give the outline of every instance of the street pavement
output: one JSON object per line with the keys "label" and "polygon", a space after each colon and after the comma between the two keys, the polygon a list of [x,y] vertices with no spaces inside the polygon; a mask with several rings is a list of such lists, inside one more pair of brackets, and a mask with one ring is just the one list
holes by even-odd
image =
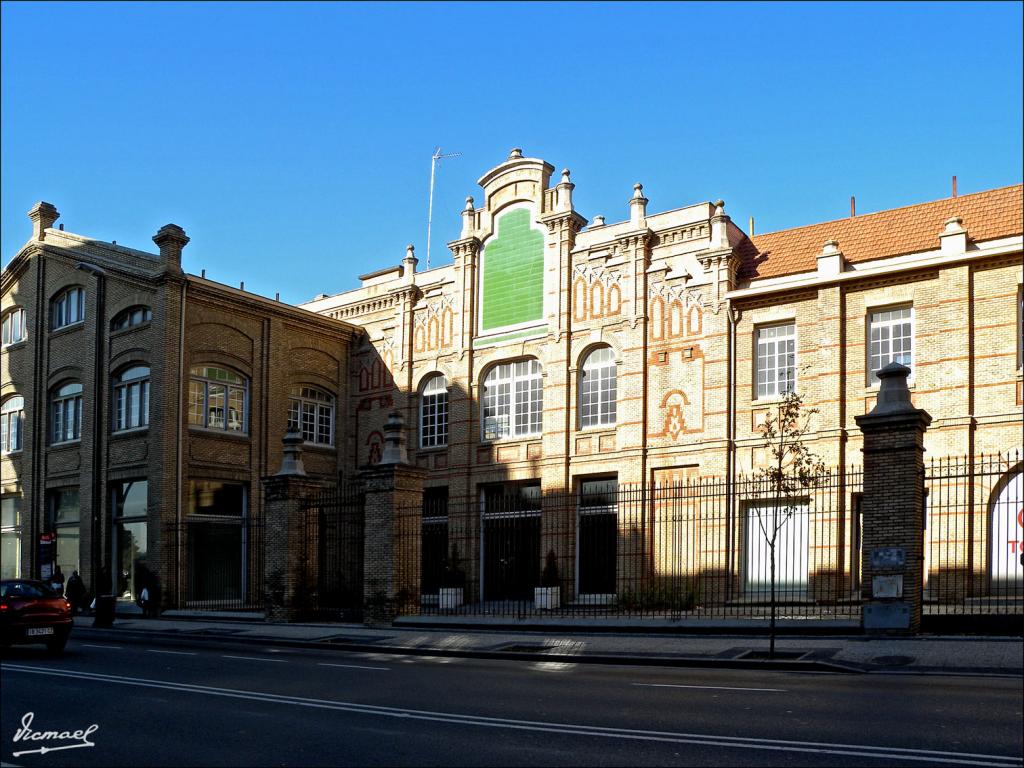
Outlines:
{"label": "street pavement", "polygon": [[[1024,689],[1019,675],[840,674],[750,669],[701,669],[664,666],[458,657],[312,646],[288,647],[258,640],[205,642],[187,638],[175,647],[157,632],[151,638],[75,631],[64,656],[55,658],[34,647],[11,648],[0,661],[2,761],[14,765],[156,765],[796,765],[1022,765]],[[15,739],[31,712],[28,734],[65,730],[64,739]],[[97,726],[84,740],[71,732]]]}

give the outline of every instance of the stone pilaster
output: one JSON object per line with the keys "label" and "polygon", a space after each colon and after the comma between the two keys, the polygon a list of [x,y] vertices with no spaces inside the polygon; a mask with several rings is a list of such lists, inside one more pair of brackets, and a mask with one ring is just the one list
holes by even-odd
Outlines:
{"label": "stone pilaster", "polygon": [[415,613],[420,603],[421,537],[423,482],[427,472],[406,462],[403,420],[398,412],[392,412],[385,427],[385,445],[380,464],[364,468],[359,474],[365,488],[364,559],[364,623],[370,626],[390,625],[398,613]]}
{"label": "stone pilaster", "polygon": [[925,496],[923,448],[924,434],[932,419],[928,412],[913,407],[907,385],[910,368],[892,362],[877,373],[881,383],[876,405],[872,411],[855,419],[863,434],[864,448],[863,498],[862,502],[863,626],[867,632],[909,634],[920,632],[922,611]]}

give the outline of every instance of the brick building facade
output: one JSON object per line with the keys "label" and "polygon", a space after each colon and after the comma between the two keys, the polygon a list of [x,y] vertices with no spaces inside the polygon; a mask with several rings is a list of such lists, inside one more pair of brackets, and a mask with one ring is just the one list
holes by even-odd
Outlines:
{"label": "brick building facade", "polygon": [[[5,343],[1,381],[3,402],[24,398],[19,447],[2,457],[6,543],[20,535],[18,566],[23,573],[40,571],[35,541],[56,529],[59,564],[67,524],[56,515],[60,489],[76,487],[80,545],[74,561],[83,572],[121,558],[128,480],[147,479],[145,546],[177,603],[204,601],[194,586],[217,578],[190,565],[202,552],[243,551],[228,570],[246,569],[247,549],[237,543],[225,503],[247,520],[259,519],[258,478],[276,470],[290,407],[306,438],[305,467],[312,476],[354,478],[360,468],[380,462],[387,414],[401,412],[408,431],[410,464],[426,470],[424,515],[444,522],[448,537],[477,542],[462,556],[479,564],[502,499],[519,498],[524,523],[502,529],[541,554],[550,529],[575,529],[577,512],[559,509],[565,520],[549,520],[542,499],[552,493],[594,495],[634,484],[669,484],[704,477],[731,477],[764,466],[757,425],[790,387],[818,411],[810,446],[833,468],[860,464],[861,436],[854,419],[872,409],[879,385],[872,373],[893,360],[911,365],[913,403],[934,417],[924,445],[930,456],[997,454],[1022,446],[1022,187],[1016,186],[752,237],[732,223],[721,200],[651,214],[639,183],[625,200],[622,221],[586,220],[574,207],[571,174],[516,151],[480,179],[483,203],[468,197],[451,265],[420,272],[411,246],[399,265],[362,276],[360,288],[291,307],[180,272],[184,232],[169,225],[158,234],[159,257],[55,230],[56,211],[42,203],[33,210],[34,237],[3,272],[3,317],[24,309],[25,339]],[[117,378],[138,365],[149,366],[149,426],[117,429],[118,392],[132,395],[132,379]],[[66,381],[81,384],[81,436],[54,442],[54,403]],[[84,290],[84,321],[53,328],[54,301],[74,285]],[[138,324],[112,331],[110,323],[133,307],[149,307]],[[851,537],[852,515],[844,516],[823,537]],[[599,589],[571,583],[568,599]],[[113,557],[93,556],[93,540],[112,550]],[[1006,476],[1021,492],[1019,466]],[[450,506],[448,500],[474,499],[479,505]]]}

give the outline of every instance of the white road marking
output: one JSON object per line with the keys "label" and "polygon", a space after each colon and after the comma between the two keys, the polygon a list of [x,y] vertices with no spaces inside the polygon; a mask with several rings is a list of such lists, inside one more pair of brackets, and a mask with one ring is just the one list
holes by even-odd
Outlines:
{"label": "white road marking", "polygon": [[581,724],[523,720],[381,706],[283,695],[132,677],[13,664],[2,664],[2,670],[101,682],[279,704],[298,706],[367,715],[526,731],[607,738],[785,752],[828,754],[878,759],[966,765],[1018,767],[1024,765],[1024,759],[1015,756],[852,744],[773,739],[590,726]]}
{"label": "white road marking", "polygon": [[694,689],[719,690],[751,691],[760,692],[787,692],[786,689],[763,688],[741,687],[711,686],[672,684],[662,684],[632,683],[633,686],[646,687]]}
{"label": "white road marking", "polygon": [[345,664],[331,663],[318,663],[318,666],[337,667],[381,671],[390,671],[390,668],[386,667],[382,667],[366,666]]}
{"label": "white road marking", "polygon": [[198,655],[194,652],[188,652],[172,651],[162,650],[148,649],[147,652],[160,654],[177,655],[189,656],[193,656]]}
{"label": "white road marking", "polygon": [[107,645],[87,644],[82,643],[82,646],[85,647],[97,648],[106,649],[121,649],[124,647],[118,646]]}
{"label": "white road marking", "polygon": [[237,656],[229,655],[222,655],[222,658],[225,658],[241,660],[247,660],[276,663],[289,663],[288,660],[256,657]]}

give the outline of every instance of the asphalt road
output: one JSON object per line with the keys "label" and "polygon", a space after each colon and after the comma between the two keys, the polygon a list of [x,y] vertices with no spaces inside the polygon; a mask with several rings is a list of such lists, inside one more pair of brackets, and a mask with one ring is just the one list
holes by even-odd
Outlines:
{"label": "asphalt road", "polygon": [[[15,648],[5,653],[0,668],[0,755],[5,764],[31,766],[270,765],[695,765],[876,766],[899,765],[1022,765],[1024,692],[1021,678],[893,675],[849,675],[519,662],[277,649],[248,645],[207,647],[128,644],[72,639],[63,658],[49,658],[41,648]],[[63,739],[24,738],[26,713],[32,713],[28,735],[64,730]],[[72,734],[98,726],[86,736]]]}

